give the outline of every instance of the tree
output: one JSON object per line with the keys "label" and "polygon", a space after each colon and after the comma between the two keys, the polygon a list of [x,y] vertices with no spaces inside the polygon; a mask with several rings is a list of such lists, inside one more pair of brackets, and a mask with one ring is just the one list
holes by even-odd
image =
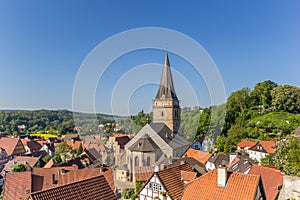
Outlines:
{"label": "tree", "polygon": [[43,159],[44,163],[48,163],[52,158],[50,155],[46,155]]}
{"label": "tree", "polygon": [[280,86],[273,88],[272,92],[271,90],[272,101],[272,105],[277,111],[292,112],[290,113],[296,112],[300,112],[300,88],[294,86],[286,85],[280,85]]}
{"label": "tree", "polygon": [[257,107],[262,106],[262,113],[263,111],[263,110],[268,108],[271,107],[272,101],[272,97],[271,92],[273,89],[273,88],[277,87],[277,84],[269,80],[262,82],[256,84],[254,88],[251,92],[250,94],[251,102],[251,106]]}
{"label": "tree", "polygon": [[226,109],[225,126],[223,130],[224,134],[225,133],[230,129],[231,125],[236,123],[237,119],[238,118],[239,118],[239,122],[241,125],[245,125],[246,115],[248,107],[249,109],[250,101],[250,95],[249,97],[250,89],[248,88],[244,88],[242,89],[232,93],[229,97],[226,104]]}
{"label": "tree", "polygon": [[76,155],[76,157],[79,157],[83,152],[83,148],[81,142],[80,145],[78,148]]}
{"label": "tree", "polygon": [[64,141],[60,143],[59,144],[55,150],[55,154],[57,155],[64,154],[68,153],[72,151],[72,147],[67,144],[66,141]]}
{"label": "tree", "polygon": [[11,172],[23,172],[27,170],[25,165],[23,164],[16,164],[11,170]]}
{"label": "tree", "polygon": [[59,164],[63,163],[63,162],[60,156],[59,155],[55,155],[57,156],[54,156],[53,160],[54,162]]}
{"label": "tree", "polygon": [[284,174],[289,175],[299,176],[300,178],[300,138],[290,137],[288,137],[288,138],[280,142],[276,147],[276,152],[273,156],[274,162],[277,168],[283,172]]}

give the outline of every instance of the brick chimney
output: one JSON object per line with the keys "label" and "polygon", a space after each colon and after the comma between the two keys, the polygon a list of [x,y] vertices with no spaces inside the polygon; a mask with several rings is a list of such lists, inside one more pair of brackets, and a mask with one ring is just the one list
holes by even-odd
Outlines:
{"label": "brick chimney", "polygon": [[227,178],[228,178],[227,171],[227,167],[224,165],[219,165],[217,171],[218,169],[217,174],[218,172],[217,186],[221,187],[225,187],[226,186]]}

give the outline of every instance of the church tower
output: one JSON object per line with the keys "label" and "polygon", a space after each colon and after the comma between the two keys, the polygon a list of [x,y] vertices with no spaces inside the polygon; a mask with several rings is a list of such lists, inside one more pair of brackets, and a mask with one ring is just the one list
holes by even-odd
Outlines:
{"label": "church tower", "polygon": [[159,122],[164,123],[171,129],[173,133],[177,133],[179,129],[180,125],[180,110],[179,101],[176,95],[174,87],[173,82],[170,66],[168,55],[168,53],[166,53],[160,84],[160,86],[155,99],[153,101],[153,122],[155,123]]}

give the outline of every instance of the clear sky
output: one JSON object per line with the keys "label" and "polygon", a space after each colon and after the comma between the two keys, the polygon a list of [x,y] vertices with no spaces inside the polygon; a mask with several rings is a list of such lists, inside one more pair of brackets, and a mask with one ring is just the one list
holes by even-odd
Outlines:
{"label": "clear sky", "polygon": [[[145,27],[162,27],[178,31],[187,35],[202,45],[217,65],[223,79],[227,95],[236,90],[245,87],[253,88],[256,83],[265,80],[271,80],[280,84],[289,84],[299,86],[300,62],[300,1],[240,1],[236,0],[206,1],[137,1],[66,1],[62,0],[52,1],[21,1],[0,0],[0,109],[72,109],[72,96],[75,79],[80,66],[88,54],[100,43],[109,37],[129,29]],[[121,107],[128,107],[131,115],[142,109],[150,112],[152,100],[155,96],[157,89],[157,84],[150,84],[142,86],[131,93],[130,100],[119,97],[114,99],[115,109],[111,107],[112,91],[122,76],[135,67],[147,63],[163,63],[165,51],[151,49],[132,52],[117,59],[106,72],[104,78],[100,81],[95,95],[96,107],[97,112],[104,113],[127,114]],[[184,83],[179,81],[181,75],[188,81],[194,89],[200,106],[210,106],[210,100],[205,83],[201,78],[196,78],[193,71],[186,61],[171,53],[170,58],[177,95],[181,100],[181,106],[192,106],[196,104],[185,90]],[[158,68],[157,82],[160,78],[161,68]],[[128,83],[121,84],[126,87]],[[169,44],[165,44],[167,50]],[[134,82],[134,78],[129,79]]]}

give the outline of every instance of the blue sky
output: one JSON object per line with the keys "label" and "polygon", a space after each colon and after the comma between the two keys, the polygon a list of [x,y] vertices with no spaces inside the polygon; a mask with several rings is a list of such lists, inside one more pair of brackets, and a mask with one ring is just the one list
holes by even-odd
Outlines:
{"label": "blue sky", "polygon": [[[2,0],[0,6],[0,109],[71,109],[73,88],[77,73],[86,56],[100,43],[111,36],[130,29],[145,27],[162,27],[178,31],[187,35],[202,45],[217,65],[223,79],[227,95],[236,90],[245,87],[253,88],[256,83],[269,79],[280,84],[289,84],[299,86],[300,40],[299,11],[300,1],[190,1],[186,2],[164,1],[109,1],[105,2],[95,1],[8,1]],[[132,52],[115,61],[105,73],[104,78],[99,83],[95,96],[95,105],[97,112],[105,113],[128,114],[120,108],[127,107],[130,113],[134,114],[142,109],[149,111],[158,86],[154,84],[148,84],[132,92],[129,101],[119,97],[114,100],[117,107],[112,109],[111,103],[112,91],[119,79],[129,70],[139,65],[147,63],[163,63],[165,51],[151,49]],[[194,76],[194,72],[188,63],[174,54],[170,54],[171,66],[189,81],[195,91],[199,106],[209,106],[211,102],[205,83],[201,78]],[[193,101],[188,100],[192,98],[180,87],[184,84],[174,78],[175,85],[182,107],[195,105]],[[156,77],[159,82],[161,73]]]}

